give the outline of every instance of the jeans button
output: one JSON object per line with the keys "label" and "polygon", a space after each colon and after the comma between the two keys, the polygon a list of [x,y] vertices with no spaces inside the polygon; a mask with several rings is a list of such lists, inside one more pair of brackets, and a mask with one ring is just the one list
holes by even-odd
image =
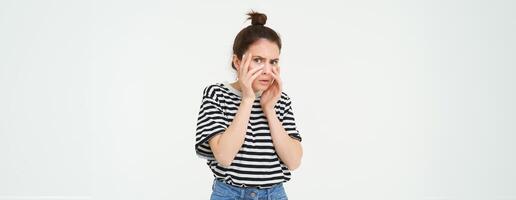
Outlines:
{"label": "jeans button", "polygon": [[255,192],[251,192],[250,195],[251,197],[255,197],[256,195],[256,193]]}

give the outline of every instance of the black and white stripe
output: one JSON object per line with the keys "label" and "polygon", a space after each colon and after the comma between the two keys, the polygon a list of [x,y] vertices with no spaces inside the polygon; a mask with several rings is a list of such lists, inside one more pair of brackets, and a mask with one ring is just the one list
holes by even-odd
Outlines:
{"label": "black and white stripe", "polygon": [[[257,93],[258,96],[253,104],[245,138],[244,143],[229,167],[223,167],[217,163],[209,146],[208,140],[217,134],[222,133],[229,126],[238,110],[241,99],[241,93],[226,82],[222,82],[209,85],[204,88],[202,101],[198,117],[196,135],[195,149],[198,156],[207,160],[207,164],[213,173],[214,177],[234,186],[268,188],[277,183],[286,182],[291,179],[291,173],[277,155],[273,145],[267,120],[264,115],[260,103],[260,94]],[[300,141],[302,139],[296,126],[290,99],[286,93],[282,92],[281,98],[275,106],[275,110],[279,119],[289,136]]]}

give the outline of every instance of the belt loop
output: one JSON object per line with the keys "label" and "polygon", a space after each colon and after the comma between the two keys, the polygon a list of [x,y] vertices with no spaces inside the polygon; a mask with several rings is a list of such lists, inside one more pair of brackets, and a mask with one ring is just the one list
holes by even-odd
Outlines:
{"label": "belt loop", "polygon": [[216,182],[216,179],[214,179],[212,185],[212,191],[214,191]]}

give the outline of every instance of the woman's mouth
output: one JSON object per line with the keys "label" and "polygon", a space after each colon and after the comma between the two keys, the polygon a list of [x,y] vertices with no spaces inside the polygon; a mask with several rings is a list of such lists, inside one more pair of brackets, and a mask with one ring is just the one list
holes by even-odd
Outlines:
{"label": "woman's mouth", "polygon": [[260,83],[264,85],[270,84],[268,83],[271,81],[268,80],[259,80]]}

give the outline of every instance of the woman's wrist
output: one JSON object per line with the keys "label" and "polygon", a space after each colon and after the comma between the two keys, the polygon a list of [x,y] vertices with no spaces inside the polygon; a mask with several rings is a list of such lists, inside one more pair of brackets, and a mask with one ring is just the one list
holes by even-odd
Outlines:
{"label": "woman's wrist", "polygon": [[245,103],[248,103],[253,104],[255,100],[255,98],[249,97],[243,97],[241,101]]}
{"label": "woman's wrist", "polygon": [[264,114],[267,118],[271,116],[275,116],[276,114],[275,110],[273,109],[275,108],[262,108],[264,113]]}

